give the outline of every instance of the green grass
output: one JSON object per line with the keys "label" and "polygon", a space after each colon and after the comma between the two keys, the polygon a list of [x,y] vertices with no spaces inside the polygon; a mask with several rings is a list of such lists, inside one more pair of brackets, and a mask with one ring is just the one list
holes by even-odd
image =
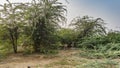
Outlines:
{"label": "green grass", "polygon": [[[119,68],[119,61],[117,61],[113,59],[106,58],[102,57],[105,55],[102,55],[102,52],[100,56],[100,53],[93,53],[91,56],[90,53],[86,53],[86,55],[84,55],[84,57],[80,55],[79,54],[79,53],[77,53],[75,54],[70,56],[64,57],[62,57],[62,59],[55,62],[53,62],[49,64],[45,65],[45,68]],[[84,53],[82,52],[81,52],[82,55]]]}
{"label": "green grass", "polygon": [[70,60],[70,57],[62,59],[56,62],[55,62],[45,65],[45,68],[57,68],[55,67],[60,68],[119,68],[119,63],[116,61],[109,59],[99,59],[101,60],[95,59],[85,59],[76,57],[75,59],[75,55],[73,58],[72,55]]}
{"label": "green grass", "polygon": [[[82,68],[119,68],[119,63],[115,61],[113,61],[108,59],[107,60],[98,61],[96,60],[96,61],[93,61],[92,62],[91,61],[86,63],[86,64],[84,64],[81,66],[80,67],[82,67]],[[78,66],[79,67],[79,66]]]}

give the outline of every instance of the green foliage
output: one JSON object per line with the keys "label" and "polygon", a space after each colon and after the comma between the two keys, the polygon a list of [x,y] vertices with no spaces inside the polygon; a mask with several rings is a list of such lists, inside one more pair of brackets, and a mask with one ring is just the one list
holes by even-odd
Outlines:
{"label": "green foliage", "polygon": [[95,36],[85,37],[81,39],[78,43],[78,46],[81,47],[92,49],[96,48],[102,45],[104,46],[105,45],[109,42],[106,37],[107,36],[101,35],[103,36]]}
{"label": "green foliage", "polygon": [[60,42],[63,44],[71,45],[74,41],[75,40],[77,35],[76,35],[74,30],[67,28],[63,28],[61,29],[57,32],[57,33],[60,39]]}
{"label": "green foliage", "polygon": [[108,31],[107,37],[110,43],[111,42],[116,43],[120,43],[120,32],[118,31],[110,31],[109,33]]}
{"label": "green foliage", "polygon": [[108,59],[104,61],[96,61],[90,62],[82,66],[82,68],[119,68],[119,63],[115,61],[113,61],[109,59]]}
{"label": "green foliage", "polygon": [[[2,28],[0,25],[0,28],[4,29],[6,29],[1,31],[0,36],[1,39],[0,40],[4,41],[9,40],[9,43],[11,43],[13,48],[14,52],[17,53],[17,48],[22,47],[18,45],[20,45],[24,43],[25,42],[30,43],[28,44],[22,45],[26,51],[25,51],[26,53],[30,51],[28,50],[33,50],[37,52],[43,51],[42,52],[49,50],[58,49],[58,48],[61,43],[59,43],[59,39],[56,33],[57,29],[61,26],[59,26],[59,22],[63,22],[63,24],[66,20],[65,16],[66,8],[62,3],[58,2],[58,0],[42,0],[38,1],[36,0],[32,0],[31,3],[12,3],[8,0],[7,1],[7,3],[0,5],[1,9],[0,10],[0,14],[3,14],[0,17],[0,22],[2,26]],[[34,47],[32,48],[28,49],[30,48],[28,47]],[[6,43],[8,43],[7,41]]]}
{"label": "green foliage", "polygon": [[107,41],[105,37],[104,36],[106,35],[106,31],[104,25],[105,24],[103,20],[100,18],[96,18],[96,19],[92,17],[86,16],[81,17],[83,18],[77,17],[73,19],[71,24],[70,25],[74,27],[75,32],[77,35],[77,36],[74,42],[75,42],[76,47],[90,48],[94,49],[92,48],[99,46],[97,45],[105,44]]}
{"label": "green foliage", "polygon": [[95,36],[94,35],[89,37],[86,37],[82,38],[80,42],[78,42],[78,46],[86,50],[84,51],[86,52],[81,53],[81,57],[82,56],[86,57],[85,56],[88,58],[119,58],[120,57],[119,53],[120,55],[120,42],[118,41],[120,36],[119,32],[111,32],[113,33],[109,32],[107,35],[103,35]]}
{"label": "green foliage", "polygon": [[0,59],[3,58],[5,58],[7,54],[11,52],[12,48],[12,45],[10,45],[10,39],[9,41],[8,36],[9,38],[8,33],[6,28],[4,28],[3,24],[0,24]]}
{"label": "green foliage", "polygon": [[120,46],[119,48],[120,44],[112,43],[110,43],[108,44],[105,46],[106,45],[102,46],[104,45],[97,46],[97,48],[93,49],[86,48],[85,50],[85,47],[82,53],[80,53],[80,56],[88,58],[98,58],[96,59],[105,58],[119,58],[120,56]]}
{"label": "green foliage", "polygon": [[66,6],[61,3],[57,0],[32,0],[31,3],[11,3],[7,0],[7,3],[3,5],[0,5],[1,9],[0,10],[1,17],[0,15],[0,54],[4,55],[11,51],[13,49],[16,54],[18,50],[17,48],[22,48],[24,54],[30,54],[34,52],[42,53],[47,54],[55,54],[59,52],[57,50],[65,46],[66,43],[67,46],[72,46],[72,44],[76,47],[82,48],[86,52],[81,53],[81,56],[84,56],[90,58],[116,58],[120,57],[120,32],[116,31],[113,31],[106,33],[106,30],[104,26],[105,23],[104,22],[101,18],[95,18],[87,16],[83,16],[82,18],[78,17],[77,17],[73,19],[71,24],[72,28],[60,28],[60,25],[59,25],[61,22],[64,23],[66,22],[65,14],[67,10],[66,11]]}
{"label": "green foliage", "polygon": [[10,40],[10,44],[12,44],[13,49],[14,53],[17,53],[17,44],[18,46],[17,41],[19,37],[19,22],[20,24],[22,20],[21,16],[22,17],[21,13],[21,9],[20,8],[21,4],[16,4],[12,3],[8,0],[6,1],[8,2],[0,6],[1,10],[0,8],[0,15],[1,13],[0,18],[1,24],[3,24],[5,29],[7,30],[8,37],[6,37]]}
{"label": "green foliage", "polygon": [[105,35],[106,33],[104,25],[105,24],[103,20],[100,18],[95,19],[92,17],[86,16],[81,17],[83,18],[77,17],[73,19],[71,24],[69,25],[73,25],[71,26],[75,27],[75,29],[79,34],[78,35],[78,39],[80,39],[86,36],[89,37],[87,36],[96,35]]}
{"label": "green foliage", "polygon": [[28,21],[31,21],[31,23],[29,24],[32,30],[31,37],[32,40],[34,45],[33,45],[35,52],[43,51],[41,49],[42,47],[42,49],[44,48],[50,46],[48,47],[52,47],[52,45],[56,44],[57,37],[56,36],[55,32],[57,29],[59,25],[57,24],[60,22],[66,21],[65,20],[64,13],[66,10],[64,6],[56,0],[42,0],[38,1],[34,0],[31,2],[33,3],[29,5],[31,6],[27,5],[28,8],[26,10],[28,11],[24,12],[27,14],[25,15]]}

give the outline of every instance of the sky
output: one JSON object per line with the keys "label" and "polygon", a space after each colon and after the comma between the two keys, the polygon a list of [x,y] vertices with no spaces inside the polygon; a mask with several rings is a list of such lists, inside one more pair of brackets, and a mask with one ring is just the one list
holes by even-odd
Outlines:
{"label": "sky", "polygon": [[[68,10],[67,14],[67,18],[68,20],[67,24],[68,23],[74,18],[78,16],[79,16],[81,17],[86,15],[91,16],[95,18],[102,18],[105,22],[106,24],[107,22],[106,27],[108,27],[110,29],[116,30],[120,30],[120,18],[119,20],[120,16],[120,0],[66,0],[70,3],[68,3],[64,0],[58,0],[67,6],[67,12]],[[9,0],[12,2],[27,2],[32,0]],[[6,0],[0,0],[0,4],[2,4],[6,2]]]}
{"label": "sky", "polygon": [[120,0],[67,0],[69,1],[68,8],[68,19],[72,20],[74,18],[77,16],[81,16],[81,17],[85,15],[91,16],[95,18],[102,18],[105,22],[106,24],[107,22],[106,26],[110,29],[116,30],[120,30],[119,26],[120,28]]}

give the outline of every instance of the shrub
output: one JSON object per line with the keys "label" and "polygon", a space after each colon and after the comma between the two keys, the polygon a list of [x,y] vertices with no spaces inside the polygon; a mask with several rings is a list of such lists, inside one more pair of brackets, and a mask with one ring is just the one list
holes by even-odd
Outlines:
{"label": "shrub", "polygon": [[91,59],[95,58],[99,59],[100,58],[119,58],[120,56],[120,51],[119,44],[115,43],[110,43],[105,46],[103,45],[98,45],[100,46],[95,49],[85,49],[84,47],[84,50],[81,54],[80,52],[80,56],[88,58],[93,58]]}

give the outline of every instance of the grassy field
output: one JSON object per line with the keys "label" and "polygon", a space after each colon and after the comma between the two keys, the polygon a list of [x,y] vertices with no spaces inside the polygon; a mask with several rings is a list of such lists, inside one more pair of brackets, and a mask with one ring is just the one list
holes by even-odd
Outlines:
{"label": "grassy field", "polygon": [[120,59],[109,59],[105,58],[97,59],[93,59],[87,58],[80,56],[82,54],[79,54],[83,52],[79,50],[60,50],[58,54],[50,55],[34,54],[28,55],[24,55],[20,53],[18,54],[11,54],[8,56],[9,57],[5,59],[0,62],[0,68],[27,68],[29,66],[32,68],[119,68],[119,65]]}

